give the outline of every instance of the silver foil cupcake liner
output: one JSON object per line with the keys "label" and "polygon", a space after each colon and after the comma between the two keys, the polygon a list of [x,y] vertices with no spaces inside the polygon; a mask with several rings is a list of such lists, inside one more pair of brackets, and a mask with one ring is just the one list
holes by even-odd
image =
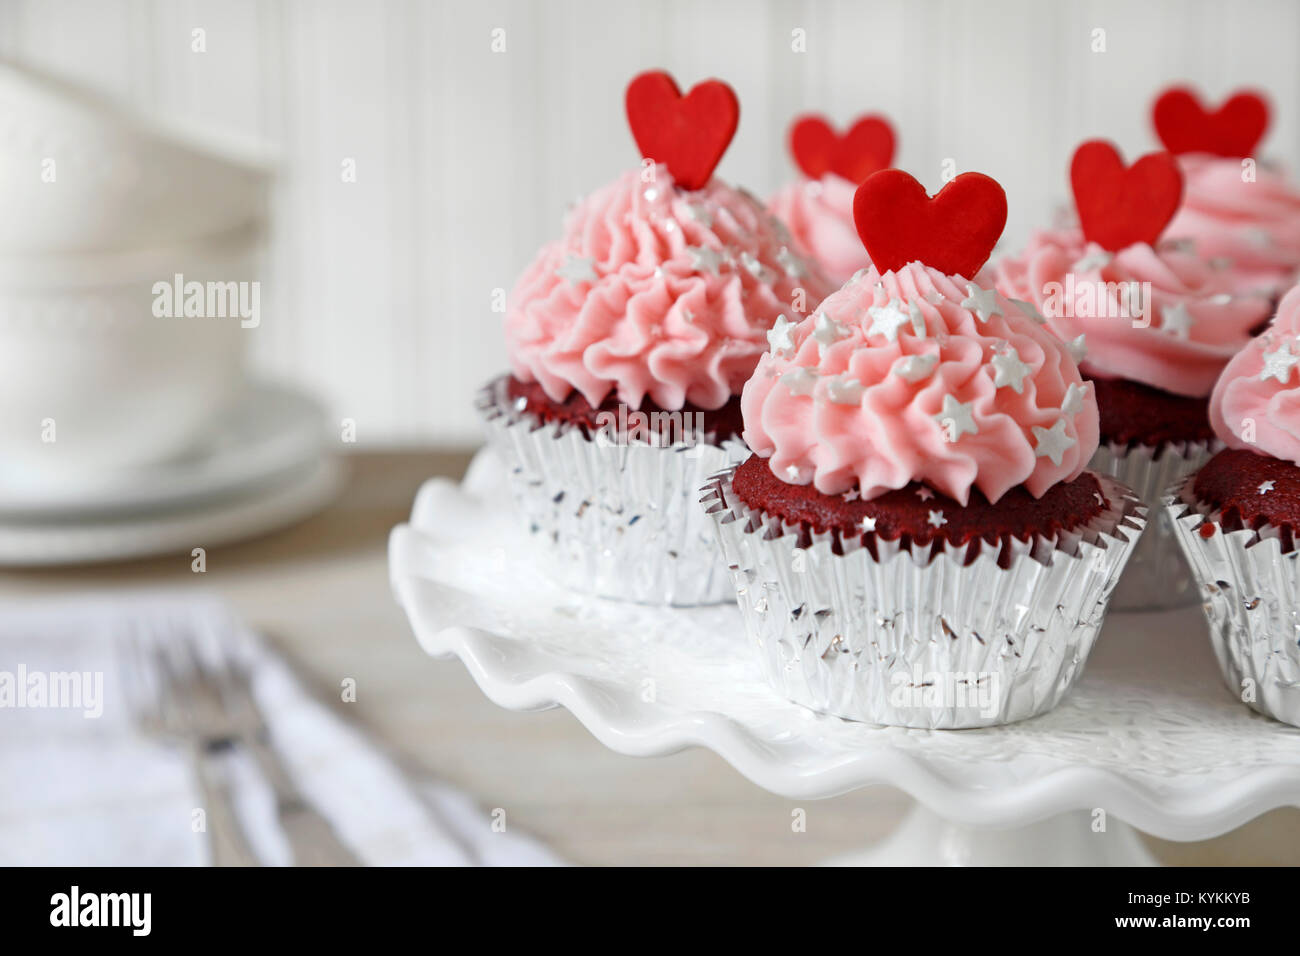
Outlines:
{"label": "silver foil cupcake liner", "polygon": [[1218,443],[1169,443],[1159,449],[1143,445],[1130,447],[1102,444],[1087,466],[1092,470],[1112,477],[1133,490],[1151,512],[1149,525],[1141,537],[1112,596],[1110,605],[1113,610],[1155,610],[1189,606],[1198,601],[1196,583],[1176,541],[1172,525],[1160,506],[1163,495],[1173,482],[1199,469],[1218,449]]}
{"label": "silver foil cupcake liner", "polygon": [[[1281,540],[1267,529],[1224,531],[1215,513],[1195,502],[1188,478],[1171,488],[1163,500],[1164,510],[1197,580],[1209,629],[1210,640],[1224,680],[1233,696],[1257,711],[1285,723],[1300,727],[1300,565],[1300,551],[1283,552]],[[1214,533],[1204,538],[1198,529],[1204,524],[1214,525]]]}
{"label": "silver foil cupcake liner", "polygon": [[511,404],[502,378],[482,388],[476,406],[485,421],[489,441],[507,464],[512,497],[531,534],[546,546],[548,572],[567,587],[580,592],[641,603],[683,606],[724,603],[733,599],[733,592],[708,519],[698,508],[698,488],[711,474],[749,455],[740,442],[655,445],[640,441],[621,443],[589,437],[582,428],[564,423],[544,423]]}
{"label": "silver foil cupcake liner", "polygon": [[815,711],[864,722],[918,728],[966,728],[1005,724],[1038,715],[1054,707],[1078,677],[1100,629],[1110,593],[1145,524],[1145,509],[1127,487],[1098,475],[1112,508],[1078,531],[1019,543],[1000,567],[998,546],[985,547],[969,565],[965,547],[910,547],[898,541],[874,540],[875,555],[857,539],[843,542],[837,554],[831,534],[811,534],[741,502],[732,490],[733,467],[714,477],[704,488],[703,506],[713,520],[749,637],[768,680],[780,694]]}

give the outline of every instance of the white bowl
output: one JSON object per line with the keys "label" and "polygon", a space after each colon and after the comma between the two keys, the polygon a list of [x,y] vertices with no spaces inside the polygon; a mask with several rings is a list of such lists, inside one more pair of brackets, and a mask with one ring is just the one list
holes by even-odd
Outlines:
{"label": "white bowl", "polygon": [[0,256],[0,451],[8,470],[38,475],[44,480],[74,482],[87,469],[105,472],[150,464],[179,455],[197,443],[232,402],[242,383],[242,358],[251,328],[242,327],[239,317],[159,317],[154,314],[155,282],[171,282],[178,272],[188,281],[252,281],[258,277],[259,232],[246,230],[214,240],[120,253],[25,256]]}
{"label": "white bowl", "polygon": [[228,133],[219,137],[175,123],[163,124],[73,84],[29,68],[0,62],[0,211],[0,254],[156,247],[175,241],[189,241],[226,234],[265,218],[270,176],[263,157]]}

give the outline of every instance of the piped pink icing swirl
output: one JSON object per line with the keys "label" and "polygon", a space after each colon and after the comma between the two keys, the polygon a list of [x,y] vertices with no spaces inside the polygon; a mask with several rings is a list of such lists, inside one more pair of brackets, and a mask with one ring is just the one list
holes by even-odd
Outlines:
{"label": "piped pink icing swirl", "polygon": [[1300,194],[1281,170],[1259,163],[1254,168],[1254,180],[1244,179],[1243,160],[1188,153],[1178,158],[1186,181],[1183,205],[1163,234],[1169,239],[1190,241],[1199,257],[1223,263],[1237,291],[1261,291],[1269,295],[1279,294],[1295,281],[1300,265]]}
{"label": "piped pink icing swirl", "polygon": [[1098,413],[1091,383],[1084,383],[1065,345],[1004,297],[915,263],[882,276],[873,268],[835,293],[795,328],[773,330],[773,351],[763,357],[742,395],[745,440],[757,455],[768,457],[774,474],[794,484],[811,483],[824,494],[844,493],[857,482],[863,499],[915,482],[924,482],[965,505],[974,486],[992,502],[1020,484],[1037,498],[1055,484],[1078,476],[1098,445]]}
{"label": "piped pink icing swirl", "polygon": [[705,409],[719,408],[741,389],[767,345],[765,334],[778,316],[797,317],[817,304],[831,289],[819,270],[788,247],[789,238],[752,195],[713,179],[702,190],[678,190],[666,166],[653,166],[653,181],[644,181],[642,169],[632,170],[579,203],[567,219],[563,238],[544,247],[517,283],[507,307],[506,332],[509,361],[517,379],[539,382],[553,401],[563,401],[575,389],[595,407],[614,391],[620,401],[637,408],[647,395],[663,409],[678,409],[688,402]]}
{"label": "piped pink icing swirl", "polygon": [[838,286],[849,280],[856,272],[872,265],[856,229],[853,216],[853,202],[856,188],[850,181],[832,173],[827,173],[817,180],[801,179],[782,188],[769,200],[768,209],[789,228],[799,252],[820,264],[826,275]]}
{"label": "piped pink icing swirl", "polygon": [[1209,403],[1209,418],[1215,432],[1229,447],[1252,450],[1300,465],[1300,286],[1286,293],[1279,306],[1276,318],[1267,330],[1253,340],[1228,363],[1216,384]]}
{"label": "piped pink icing swirl", "polygon": [[[1225,363],[1249,340],[1251,331],[1269,315],[1270,303],[1262,294],[1235,292],[1230,277],[1193,253],[1180,248],[1137,243],[1113,254],[1085,240],[1076,227],[1036,233],[1022,254],[1000,261],[995,270],[995,284],[1003,294],[1029,302],[1046,317],[1049,329],[1064,340],[1072,342],[1082,335],[1087,354],[1081,365],[1090,375],[1134,381],[1177,394],[1196,397],[1208,395]],[[1149,282],[1149,295],[1132,293]]]}

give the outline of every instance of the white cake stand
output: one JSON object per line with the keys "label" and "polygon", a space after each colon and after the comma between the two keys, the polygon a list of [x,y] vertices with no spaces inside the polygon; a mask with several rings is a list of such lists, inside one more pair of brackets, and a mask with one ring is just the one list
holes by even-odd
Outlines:
{"label": "white cake stand", "polygon": [[790,798],[823,798],[873,784],[888,784],[910,793],[919,806],[897,832],[876,847],[836,863],[903,864],[1152,864],[1133,827],[1168,840],[1208,840],[1279,806],[1300,805],[1300,730],[1261,717],[1235,701],[1220,681],[1198,608],[1146,615],[1111,615],[1084,677],[1060,707],[1045,716],[1011,726],[981,730],[931,731],[876,727],[815,714],[773,694],[752,659],[734,606],[679,610],[649,608],[577,596],[549,582],[528,538],[515,527],[500,465],[485,452],[477,458],[462,486],[435,479],[420,489],[410,522],[393,530],[389,545],[391,582],[423,648],[435,657],[459,657],[490,700],[514,710],[566,707],[604,744],[620,753],[649,757],[697,745],[711,748],[757,785]]}

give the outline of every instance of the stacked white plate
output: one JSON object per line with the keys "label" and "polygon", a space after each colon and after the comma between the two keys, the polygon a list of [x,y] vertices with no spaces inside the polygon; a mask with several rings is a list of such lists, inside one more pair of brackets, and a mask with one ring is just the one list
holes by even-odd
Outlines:
{"label": "stacked white plate", "polygon": [[321,411],[300,395],[246,383],[244,354],[264,315],[245,316],[209,306],[197,316],[162,307],[159,289],[182,282],[260,293],[260,255],[267,217],[271,169],[234,138],[165,125],[46,74],[0,62],[0,430],[0,562],[14,564],[125,557],[242,536],[301,510],[333,484],[333,467],[323,462]]}
{"label": "stacked white plate", "polygon": [[296,391],[267,385],[251,385],[202,443],[186,454],[164,462],[111,472],[85,472],[81,481],[45,482],[26,469],[0,466],[0,566],[43,566],[118,560],[211,547],[283,527],[312,514],[334,497],[341,483],[342,469],[331,453],[321,406]]}

